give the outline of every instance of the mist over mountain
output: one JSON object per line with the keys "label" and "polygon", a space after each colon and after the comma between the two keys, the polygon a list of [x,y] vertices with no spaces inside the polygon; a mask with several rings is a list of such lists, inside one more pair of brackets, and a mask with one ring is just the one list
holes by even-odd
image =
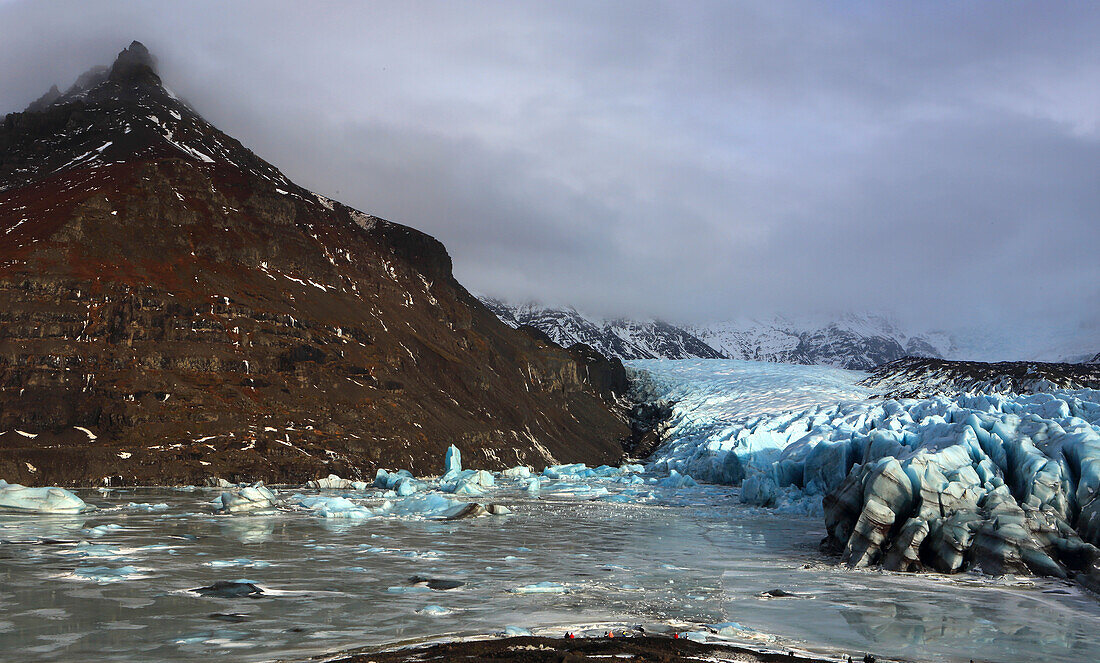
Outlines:
{"label": "mist over mountain", "polygon": [[649,319],[606,319],[581,313],[572,307],[546,306],[530,302],[517,305],[481,294],[482,302],[509,326],[531,325],[565,347],[578,342],[588,344],[606,355],[624,360],[639,359],[727,358],[799,364],[824,365],[865,371],[903,357],[937,358],[970,361],[1015,361],[1084,362],[1093,358],[1092,348],[1100,346],[1091,333],[1068,330],[1012,334],[986,329],[966,329],[954,331],[910,329],[891,316],[853,313],[743,318],[709,324],[677,324]]}

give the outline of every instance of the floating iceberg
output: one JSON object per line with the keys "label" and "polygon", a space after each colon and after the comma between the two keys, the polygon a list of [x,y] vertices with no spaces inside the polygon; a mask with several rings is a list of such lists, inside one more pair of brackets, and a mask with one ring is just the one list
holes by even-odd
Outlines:
{"label": "floating iceberg", "polygon": [[388,500],[376,508],[372,508],[358,504],[344,497],[319,495],[309,496],[295,494],[290,499],[291,504],[311,511],[324,518],[364,519],[386,515],[392,505]]}
{"label": "floating iceberg", "polygon": [[99,583],[117,582],[138,577],[141,575],[139,570],[132,566],[115,567],[99,566],[93,566],[91,567],[79,567],[70,574],[72,578],[91,581]]}
{"label": "floating iceberg", "polygon": [[519,594],[561,594],[567,592],[567,588],[559,583],[549,582],[540,582],[510,589],[509,592]]}
{"label": "floating iceberg", "polygon": [[407,470],[399,470],[392,473],[384,469],[378,469],[374,482],[374,487],[386,490],[394,490],[402,479],[413,479],[413,475]]}
{"label": "floating iceberg", "polygon": [[678,488],[694,487],[698,485],[696,481],[690,476],[686,475],[682,475],[674,469],[669,471],[669,476],[661,479],[657,480],[656,485],[666,488]]}
{"label": "floating iceberg", "polygon": [[93,506],[89,505],[73,493],[65,489],[57,487],[27,487],[17,484],[11,484],[0,478],[0,509],[8,509],[22,511],[45,513],[72,514],[95,510]]}
{"label": "floating iceberg", "polygon": [[440,489],[444,491],[462,495],[482,495],[486,489],[495,486],[495,479],[491,472],[483,470],[460,470],[448,472],[440,480]]}
{"label": "floating iceberg", "polygon": [[502,478],[514,480],[521,480],[529,478],[532,476],[531,468],[526,466],[519,466],[507,469],[501,472]]}
{"label": "floating iceberg", "polygon": [[540,494],[546,496],[562,498],[594,499],[608,495],[609,493],[608,489],[601,485],[592,485],[585,483],[579,483],[560,481],[550,484],[540,489]]}
{"label": "floating iceberg", "polygon": [[232,513],[271,508],[275,506],[277,498],[274,492],[262,485],[262,482],[255,485],[244,487],[235,492],[224,492],[212,502],[217,512]]}
{"label": "floating iceberg", "polygon": [[324,478],[311,480],[307,482],[307,487],[311,488],[320,489],[357,490],[365,490],[370,486],[364,481],[354,481],[342,478],[335,474],[331,474]]}
{"label": "floating iceberg", "polygon": [[447,520],[451,520],[488,515],[503,515],[511,512],[507,507],[493,504],[487,505],[454,499],[435,493],[428,493],[399,499],[387,500],[376,506],[369,506],[355,502],[344,497],[319,495],[309,496],[297,494],[290,497],[290,504],[311,511],[325,518],[363,519],[379,517],[390,517]]}
{"label": "floating iceberg", "polygon": [[131,502],[126,506],[132,510],[149,512],[158,511],[164,511],[168,509],[168,503],[162,503],[151,504],[147,503],[137,503]]}

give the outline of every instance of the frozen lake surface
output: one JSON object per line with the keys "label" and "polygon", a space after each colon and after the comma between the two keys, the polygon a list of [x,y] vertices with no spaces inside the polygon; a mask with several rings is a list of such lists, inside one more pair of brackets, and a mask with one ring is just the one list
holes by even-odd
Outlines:
{"label": "frozen lake surface", "polygon": [[[149,490],[81,493],[101,510],[82,516],[0,514],[0,651],[26,661],[102,660],[107,661],[192,660],[209,657],[248,661],[301,657],[348,647],[374,645],[452,634],[496,633],[511,625],[530,628],[603,622],[648,623],[672,621],[706,624],[736,622],[746,630],[734,635],[767,643],[789,642],[819,651],[840,650],[928,660],[1091,660],[1100,646],[1100,602],[1071,585],[1050,580],[905,575],[837,568],[817,552],[821,522],[741,505],[729,487],[654,490],[654,500],[642,503],[530,498],[519,490],[497,490],[493,499],[516,509],[513,515],[454,521],[379,519],[344,521],[285,511],[253,515],[212,515],[207,504],[216,493]],[[222,580],[252,580],[266,591],[261,598],[207,598],[188,591]],[[438,591],[408,583],[412,575],[464,582],[458,589]],[[518,593],[513,590],[538,583],[562,584],[565,593]],[[793,592],[796,598],[766,599],[756,595],[775,588]]]}

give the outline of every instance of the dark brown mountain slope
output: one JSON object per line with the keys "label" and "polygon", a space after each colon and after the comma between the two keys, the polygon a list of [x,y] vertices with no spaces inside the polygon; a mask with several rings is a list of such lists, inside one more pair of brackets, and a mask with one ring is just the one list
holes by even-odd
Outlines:
{"label": "dark brown mountain slope", "polygon": [[306,191],[207,122],[162,87],[146,49],[135,42],[109,70],[93,70],[64,95],[39,99],[27,112],[8,115],[0,126],[0,478],[30,484],[196,483],[211,475],[236,480],[300,481],[331,472],[347,476],[373,475],[374,467],[406,467],[418,472],[436,471],[447,444],[456,443],[475,465],[494,467],[562,461],[609,462],[618,459],[628,425],[610,402],[611,390],[624,387],[603,362],[553,346],[506,327],[452,278],[450,258],[441,243],[421,232],[367,215]]}

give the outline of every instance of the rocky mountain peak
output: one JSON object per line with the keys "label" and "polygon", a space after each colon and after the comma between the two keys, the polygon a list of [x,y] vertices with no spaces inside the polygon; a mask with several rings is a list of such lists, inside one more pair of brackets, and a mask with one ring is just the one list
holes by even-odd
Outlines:
{"label": "rocky mountain peak", "polygon": [[624,379],[621,366],[586,353],[570,352],[504,326],[454,279],[446,250],[437,240],[412,228],[378,219],[297,186],[272,165],[220,130],[161,86],[149,51],[135,42],[110,67],[90,71],[71,92],[0,120],[0,476],[22,483],[73,484],[197,484],[212,475],[227,479],[296,482],[330,473],[369,479],[380,466],[429,473],[452,442],[487,467],[554,464],[558,458],[598,464],[618,461],[628,430],[612,399]]}
{"label": "rocky mountain peak", "polygon": [[121,82],[145,82],[160,85],[160,79],[156,72],[156,60],[141,42],[133,41],[130,46],[120,52],[111,68],[108,76],[110,80]]}

